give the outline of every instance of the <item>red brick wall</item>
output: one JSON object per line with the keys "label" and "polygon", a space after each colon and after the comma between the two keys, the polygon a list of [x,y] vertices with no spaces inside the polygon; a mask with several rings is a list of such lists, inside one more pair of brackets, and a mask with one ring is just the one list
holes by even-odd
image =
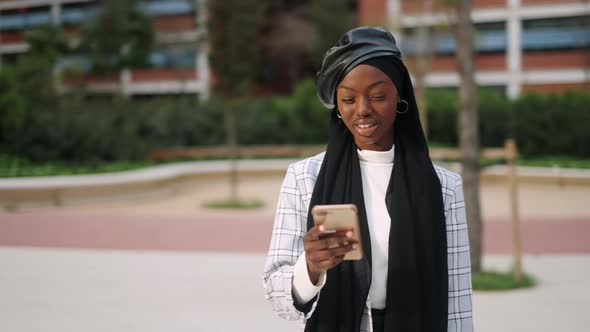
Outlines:
{"label": "red brick wall", "polygon": [[132,82],[145,81],[180,80],[193,80],[197,78],[197,76],[195,68],[183,68],[181,69],[141,69],[133,70],[131,76]]}
{"label": "red brick wall", "polygon": [[[424,0],[403,0],[401,1],[402,13],[408,13],[406,14],[415,13],[419,13],[424,11]],[[439,11],[445,8],[445,7],[440,4],[437,0],[432,0],[432,11]]]}
{"label": "red brick wall", "polygon": [[93,75],[75,74],[66,74],[63,79],[63,82],[67,85],[93,84],[100,83],[118,83],[120,79],[119,73],[104,77],[98,77]]}
{"label": "red brick wall", "polygon": [[174,16],[167,16],[157,17],[152,20],[153,26],[156,31],[177,31],[190,30],[195,28],[196,24],[195,17],[192,15],[178,15]]}
{"label": "red brick wall", "polygon": [[[418,13],[424,11],[424,4],[426,0],[402,0],[402,13]],[[473,0],[472,3],[473,8],[502,8],[507,6],[507,0]],[[444,9],[448,9],[450,7],[447,7],[438,0],[432,0],[432,11],[440,11]]]}
{"label": "red brick wall", "polygon": [[[476,69],[482,71],[487,71],[506,70],[506,59],[505,54],[484,54],[476,56]],[[457,71],[456,56],[438,56],[433,59],[431,66],[431,71],[436,72],[442,72]],[[409,56],[405,61],[410,71],[413,71],[415,67],[415,60]]]}
{"label": "red brick wall", "polygon": [[474,0],[473,3],[473,7],[476,8],[500,8],[508,6],[507,5],[507,1],[509,0]]}
{"label": "red brick wall", "polygon": [[80,26],[76,26],[70,25],[72,26],[64,26],[63,29],[66,34],[72,34],[77,35],[75,34],[80,34],[81,30]]}
{"label": "red brick wall", "polygon": [[81,27],[79,26],[65,26],[63,28],[65,35],[69,38],[76,38],[81,37],[82,33],[81,32]]}
{"label": "red brick wall", "polygon": [[551,93],[559,93],[563,92],[567,90],[577,90],[586,91],[586,92],[590,91],[590,82],[586,82],[582,83],[577,83],[545,84],[525,84],[522,88],[522,92],[528,92]]}
{"label": "red brick wall", "polygon": [[525,6],[528,5],[539,5],[554,4],[575,3],[584,3],[588,1],[586,0],[521,0],[521,5]]}
{"label": "red brick wall", "polygon": [[387,24],[387,0],[358,0],[358,20],[359,25],[382,26]]}
{"label": "red brick wall", "polygon": [[23,31],[2,31],[4,32],[0,32],[0,42],[3,43],[16,43],[23,42],[24,40],[24,35]]}
{"label": "red brick wall", "polygon": [[566,51],[557,51],[535,52],[523,52],[522,67],[525,69],[545,69],[568,68],[590,68],[590,53],[586,50],[570,50]]}

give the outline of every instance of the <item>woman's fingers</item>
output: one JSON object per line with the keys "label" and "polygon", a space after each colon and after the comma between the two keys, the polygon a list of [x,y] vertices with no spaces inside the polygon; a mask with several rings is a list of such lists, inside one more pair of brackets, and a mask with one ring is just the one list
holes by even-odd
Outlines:
{"label": "woman's fingers", "polygon": [[320,233],[318,237],[312,238],[305,242],[305,250],[325,250],[345,246],[359,242],[352,237],[352,231],[340,231],[329,234],[327,233]]}
{"label": "woman's fingers", "polygon": [[307,232],[304,236],[304,242],[315,241],[319,239],[321,235],[325,233],[324,227],[320,225],[316,225]]}
{"label": "woman's fingers", "polygon": [[345,255],[350,251],[355,249],[359,242],[353,238],[353,234],[351,230],[340,230],[342,231],[327,230],[321,225],[317,225],[308,231],[304,237],[304,246],[309,270],[320,271],[324,271],[339,264],[343,260]]}
{"label": "woman's fingers", "polygon": [[327,260],[321,262],[320,265],[324,270],[327,270],[337,265],[343,261],[345,256],[346,255],[340,255],[342,256],[337,256]]}
{"label": "woman's fingers", "polygon": [[349,244],[328,249],[312,251],[307,253],[308,259],[315,265],[321,266],[324,264],[331,264],[328,262],[334,259],[338,257],[342,257],[352,250],[354,250],[358,244],[354,243],[347,243]]}

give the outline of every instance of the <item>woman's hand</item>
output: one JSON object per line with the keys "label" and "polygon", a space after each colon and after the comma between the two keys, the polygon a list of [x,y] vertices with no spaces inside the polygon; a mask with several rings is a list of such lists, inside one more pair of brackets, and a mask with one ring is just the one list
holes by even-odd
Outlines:
{"label": "woman's hand", "polygon": [[315,225],[304,237],[304,246],[306,257],[306,262],[310,280],[314,285],[318,283],[319,278],[322,273],[339,264],[347,253],[358,246],[358,241],[354,239],[352,230],[338,231],[337,232],[328,230],[322,225]]}

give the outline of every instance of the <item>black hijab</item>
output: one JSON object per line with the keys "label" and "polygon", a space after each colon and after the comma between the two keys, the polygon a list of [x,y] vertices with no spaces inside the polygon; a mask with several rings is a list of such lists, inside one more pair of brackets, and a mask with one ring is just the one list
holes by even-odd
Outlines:
{"label": "black hijab", "polygon": [[[448,294],[447,245],[444,211],[440,183],[428,154],[428,150],[420,122],[411,80],[392,35],[384,29],[363,27],[351,30],[340,39],[336,46],[326,53],[317,81],[318,94],[324,105],[332,108],[329,141],[326,152],[312,195],[308,217],[308,229],[313,227],[312,207],[319,204],[331,204],[354,203],[358,208],[362,242],[365,257],[358,261],[346,261],[327,271],[327,281],[321,292],[315,311],[306,324],[305,331],[359,331],[371,281],[371,249],[369,232],[362,188],[361,173],[357,150],[353,137],[337,114],[334,97],[337,86],[345,75],[358,64],[368,64],[381,70],[395,82],[400,98],[408,102],[408,112],[397,116],[394,126],[394,138],[395,148],[394,165],[385,200],[391,220],[389,239],[389,255],[385,318],[385,330],[405,332],[435,332],[447,330]],[[294,303],[299,310],[309,312],[312,301],[304,306]]]}

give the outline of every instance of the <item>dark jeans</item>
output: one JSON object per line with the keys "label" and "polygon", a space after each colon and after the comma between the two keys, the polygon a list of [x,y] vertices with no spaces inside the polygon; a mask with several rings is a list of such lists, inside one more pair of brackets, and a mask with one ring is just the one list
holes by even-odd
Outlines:
{"label": "dark jeans", "polygon": [[372,315],[372,319],[373,331],[376,332],[384,332],[384,325],[385,309],[372,309],[371,311]]}

